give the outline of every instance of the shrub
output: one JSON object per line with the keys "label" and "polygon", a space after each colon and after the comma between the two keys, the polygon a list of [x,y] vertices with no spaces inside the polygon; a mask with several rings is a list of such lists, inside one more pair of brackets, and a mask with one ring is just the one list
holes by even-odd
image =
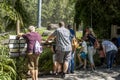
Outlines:
{"label": "shrub", "polygon": [[5,46],[0,45],[0,52],[1,50],[0,55],[0,79],[3,80],[16,80],[17,73],[16,72],[16,68],[15,64],[13,60],[9,58],[8,53],[8,48]]}
{"label": "shrub", "polygon": [[52,53],[50,49],[51,48],[44,48],[44,50],[42,54],[40,55],[39,64],[39,71],[46,72],[50,71],[51,70],[52,70],[53,63],[52,58]]}

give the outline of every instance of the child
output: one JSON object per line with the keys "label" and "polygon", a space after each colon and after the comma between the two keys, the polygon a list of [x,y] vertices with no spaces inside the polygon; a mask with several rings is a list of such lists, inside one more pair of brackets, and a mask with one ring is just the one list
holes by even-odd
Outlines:
{"label": "child", "polygon": [[[87,52],[87,47],[86,40],[85,42],[82,36],[81,40],[82,44],[81,42],[81,47],[79,53],[77,55],[80,65],[79,67],[82,67],[82,65],[85,70],[86,68],[86,66],[87,62],[86,64]],[[82,62],[82,58],[84,61],[85,62]]]}

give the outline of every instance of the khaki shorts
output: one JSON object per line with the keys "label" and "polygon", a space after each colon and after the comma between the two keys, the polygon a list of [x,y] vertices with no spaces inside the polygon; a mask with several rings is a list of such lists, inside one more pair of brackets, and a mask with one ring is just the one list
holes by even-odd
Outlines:
{"label": "khaki shorts", "polygon": [[31,70],[32,69],[37,70],[38,69],[38,65],[39,55],[34,55],[36,54],[29,53],[28,56],[28,69]]}
{"label": "khaki shorts", "polygon": [[65,63],[63,62],[68,61],[69,62],[71,58],[71,51],[63,51],[65,52],[61,51],[56,51],[56,61],[60,63]]}

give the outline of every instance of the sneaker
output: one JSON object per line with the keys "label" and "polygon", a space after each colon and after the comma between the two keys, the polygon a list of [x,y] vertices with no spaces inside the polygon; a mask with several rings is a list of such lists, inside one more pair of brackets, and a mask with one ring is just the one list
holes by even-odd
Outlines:
{"label": "sneaker", "polygon": [[83,64],[81,64],[78,66],[79,68],[83,67]]}
{"label": "sneaker", "polygon": [[108,68],[107,69],[106,71],[110,71],[112,69]]}
{"label": "sneaker", "polygon": [[61,76],[63,78],[65,78],[65,73],[62,73]]}
{"label": "sneaker", "polygon": [[53,75],[58,75],[58,73],[53,73]]}
{"label": "sneaker", "polygon": [[93,68],[90,69],[94,72],[96,69],[94,66]]}
{"label": "sneaker", "polygon": [[83,66],[83,70],[86,70],[85,66],[84,68]]}
{"label": "sneaker", "polygon": [[71,71],[71,74],[74,74],[74,71]]}
{"label": "sneaker", "polygon": [[60,75],[64,72],[58,72],[59,76]]}
{"label": "sneaker", "polygon": [[97,70],[95,69],[97,68],[93,67],[94,70]]}
{"label": "sneaker", "polygon": [[112,68],[111,66],[110,70],[114,69]]}

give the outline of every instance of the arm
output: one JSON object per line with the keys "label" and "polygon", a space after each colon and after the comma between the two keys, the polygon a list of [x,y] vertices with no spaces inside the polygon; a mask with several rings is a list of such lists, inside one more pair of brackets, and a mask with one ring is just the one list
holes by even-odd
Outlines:
{"label": "arm", "polygon": [[55,31],[47,38],[46,42],[47,42],[51,39],[52,39],[56,37],[57,30]]}
{"label": "arm", "polygon": [[83,51],[84,47],[81,47],[79,53],[81,53]]}
{"label": "arm", "polygon": [[46,42],[47,42],[51,39],[55,38],[55,36],[51,35],[47,38]]}
{"label": "arm", "polygon": [[103,47],[103,51],[106,58],[106,53],[105,48],[106,47],[102,46]]}
{"label": "arm", "polygon": [[18,36],[19,37],[23,37],[21,36],[25,33],[18,33],[17,37]]}

